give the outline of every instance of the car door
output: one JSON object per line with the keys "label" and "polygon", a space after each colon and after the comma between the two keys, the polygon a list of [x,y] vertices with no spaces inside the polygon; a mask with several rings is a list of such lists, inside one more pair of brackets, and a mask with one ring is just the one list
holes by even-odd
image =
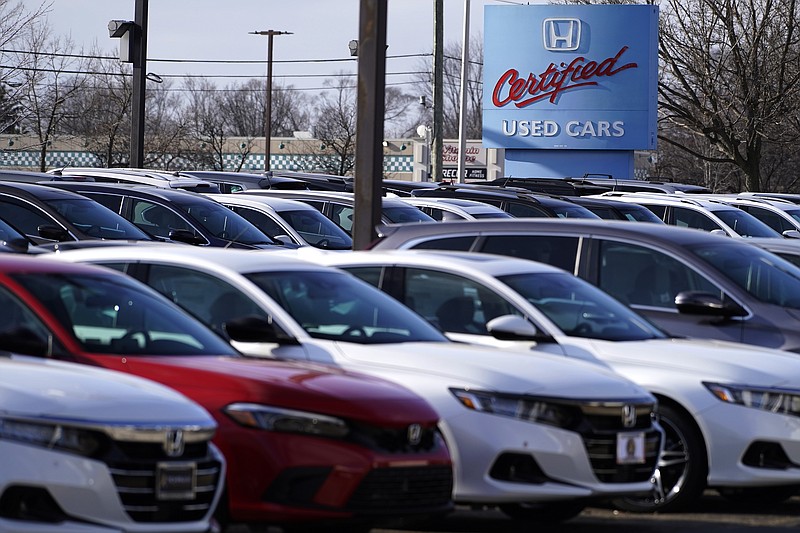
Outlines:
{"label": "car door", "polygon": [[[592,252],[583,255],[584,261],[592,261],[592,265],[581,269],[583,277],[590,276],[589,281],[649,319],[670,334],[680,336],[721,339],[736,342],[742,342],[745,327],[756,327],[758,321],[752,321],[753,317],[742,317],[726,318],[680,313],[675,304],[675,298],[680,291],[699,291],[709,293],[724,300],[733,298],[718,284],[682,259],[655,247],[614,239],[594,238],[592,244]],[[774,334],[781,335],[778,331],[764,323],[766,330],[772,329]]]}
{"label": "car door", "polygon": [[222,204],[230,209],[244,218],[272,239],[282,242],[289,242],[293,244],[302,245],[307,243],[301,241],[294,236],[293,232],[284,227],[271,213],[247,206],[241,206],[229,204]]}
{"label": "car door", "polygon": [[[44,210],[32,203],[7,195],[0,195],[0,210],[5,218],[11,222],[22,232],[35,243],[42,244],[68,240],[76,240],[66,227]],[[64,238],[57,239],[51,238],[47,232],[43,238],[40,228],[51,228],[53,238],[57,233]]]}

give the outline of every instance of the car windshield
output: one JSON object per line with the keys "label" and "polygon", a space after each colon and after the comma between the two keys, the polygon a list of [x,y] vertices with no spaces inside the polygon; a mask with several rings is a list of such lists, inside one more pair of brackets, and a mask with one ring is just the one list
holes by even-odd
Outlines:
{"label": "car windshield", "polygon": [[28,238],[26,237],[15,228],[9,224],[4,220],[0,219],[0,243],[7,243],[14,240],[28,241]]}
{"label": "car windshield", "polygon": [[296,231],[300,234],[307,243],[314,247],[335,250],[348,250],[352,248],[352,239],[344,230],[328,218],[315,209],[297,210],[288,209],[288,210],[279,211],[279,215]]}
{"label": "car windshield", "polygon": [[767,251],[741,242],[708,245],[700,245],[688,248],[693,253],[716,270],[758,300],[763,302],[796,309],[800,309],[800,268],[782,258]]}
{"label": "car windshield", "polygon": [[642,340],[667,337],[658,328],[601,290],[577,277],[564,273],[525,273],[499,277],[497,278],[525,298],[553,322],[567,335],[613,341],[627,341]]}
{"label": "car windshield", "polygon": [[715,210],[714,214],[720,218],[723,222],[731,228],[739,235],[743,237],[754,237],[783,238],[780,234],[747,212],[737,209],[725,209],[723,210]]}
{"label": "car windshield", "polygon": [[153,240],[150,236],[127,220],[110,209],[95,201],[88,198],[70,198],[68,199],[52,199],[47,201],[48,205],[54,209],[70,223],[88,236],[104,239],[144,240]]}
{"label": "car windshield", "polygon": [[572,205],[568,203],[554,205],[547,205],[553,211],[558,218],[587,218],[598,219],[600,217],[585,207],[576,205]]}
{"label": "car windshield", "polygon": [[630,221],[649,222],[663,224],[663,221],[649,209],[636,206],[620,205],[616,208],[622,213],[626,220]]}
{"label": "car windshield", "polygon": [[292,318],[313,338],[369,344],[382,344],[406,342],[449,342],[445,336],[423,318],[380,290],[344,272],[334,271],[296,271],[253,272],[245,276],[288,312]]}
{"label": "car windshield", "polygon": [[383,216],[391,223],[401,223],[424,222],[436,221],[434,219],[417,208],[412,206],[392,206],[390,207],[383,207],[382,212]]}
{"label": "car windshield", "polygon": [[238,353],[226,342],[202,324],[150,289],[121,275],[42,273],[15,273],[12,278],[37,298],[41,305],[46,307],[87,352],[130,356],[139,355],[234,355]]}
{"label": "car windshield", "polygon": [[185,209],[194,220],[214,236],[223,239],[249,245],[274,244],[265,234],[247,220],[230,209],[211,200],[207,202],[199,202],[185,205]]}

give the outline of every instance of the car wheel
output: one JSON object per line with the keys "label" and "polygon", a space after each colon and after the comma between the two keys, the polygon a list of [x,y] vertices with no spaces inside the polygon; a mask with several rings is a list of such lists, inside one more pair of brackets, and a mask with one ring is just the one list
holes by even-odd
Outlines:
{"label": "car wheel", "polygon": [[665,434],[664,447],[652,480],[654,488],[652,493],[644,497],[629,497],[616,499],[614,503],[619,509],[634,512],[676,511],[699,498],[706,486],[708,469],[707,457],[704,444],[698,429],[691,418],[679,409],[662,403],[658,408],[659,420]]}
{"label": "car wheel", "polygon": [[565,501],[563,502],[523,503],[513,504],[504,504],[498,506],[501,511],[512,519],[542,523],[557,523],[565,521],[575,517],[581,513],[586,506],[585,502],[577,501]]}
{"label": "car wheel", "polygon": [[775,504],[780,503],[796,495],[800,492],[800,487],[796,485],[789,485],[785,486],[755,487],[727,488],[721,488],[717,489],[720,495],[729,500],[737,503],[763,505],[761,504]]}

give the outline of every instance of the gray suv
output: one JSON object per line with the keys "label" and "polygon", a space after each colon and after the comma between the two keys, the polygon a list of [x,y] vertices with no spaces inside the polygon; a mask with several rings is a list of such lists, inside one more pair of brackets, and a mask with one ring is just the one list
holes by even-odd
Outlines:
{"label": "gray suv", "polygon": [[800,352],[800,268],[765,250],[738,239],[673,226],[604,220],[516,219],[510,220],[482,220],[383,226],[379,230],[379,238],[372,249],[442,249],[482,252],[526,258],[558,266],[592,283],[633,308],[672,335],[726,340]]}

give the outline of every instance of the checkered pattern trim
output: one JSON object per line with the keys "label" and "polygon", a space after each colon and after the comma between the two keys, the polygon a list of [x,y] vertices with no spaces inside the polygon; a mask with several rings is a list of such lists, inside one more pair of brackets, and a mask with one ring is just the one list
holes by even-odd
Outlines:
{"label": "checkered pattern trim", "polygon": [[[320,160],[330,159],[334,156],[325,156],[294,154],[271,154],[269,167],[275,170],[300,171],[312,171],[320,167]],[[94,167],[100,166],[100,161],[94,154],[87,152],[65,151],[50,151],[46,154],[45,165],[48,169],[69,166]],[[38,170],[40,153],[36,151],[23,151],[5,150],[0,153],[0,167],[8,167],[21,168],[28,170]],[[384,156],[384,171],[396,173],[401,172],[413,172],[413,156]],[[259,170],[264,168],[264,154],[249,154],[241,168],[245,170]],[[228,153],[223,156],[225,170],[236,170],[241,160],[241,154]],[[184,160],[182,165],[186,168],[193,168],[190,160]],[[175,159],[170,159],[173,165]]]}

